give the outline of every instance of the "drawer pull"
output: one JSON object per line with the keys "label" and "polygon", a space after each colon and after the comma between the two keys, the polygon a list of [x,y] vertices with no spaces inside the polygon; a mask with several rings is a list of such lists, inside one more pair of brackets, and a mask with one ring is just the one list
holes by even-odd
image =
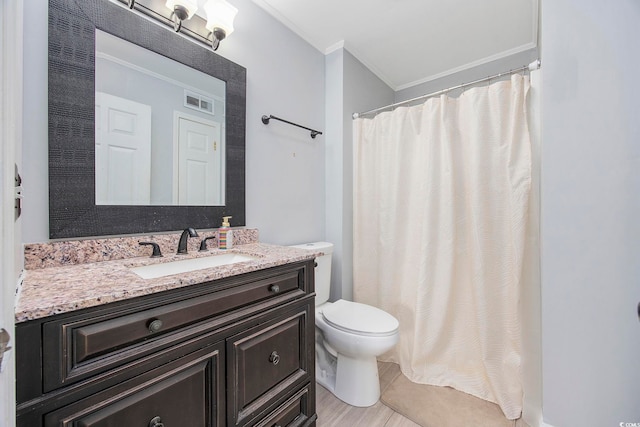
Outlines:
{"label": "drawer pull", "polygon": [[273,365],[277,365],[279,363],[280,359],[280,357],[277,351],[274,351],[270,354],[269,359],[269,363],[270,361]]}
{"label": "drawer pull", "polygon": [[162,421],[160,416],[156,416],[149,421],[148,427],[164,427],[164,425]]}
{"label": "drawer pull", "polygon": [[154,333],[158,332],[162,328],[163,322],[159,319],[154,319],[149,323],[148,328],[150,333]]}
{"label": "drawer pull", "polygon": [[273,293],[278,293],[280,292],[280,288],[279,285],[275,284],[269,287],[269,291]]}

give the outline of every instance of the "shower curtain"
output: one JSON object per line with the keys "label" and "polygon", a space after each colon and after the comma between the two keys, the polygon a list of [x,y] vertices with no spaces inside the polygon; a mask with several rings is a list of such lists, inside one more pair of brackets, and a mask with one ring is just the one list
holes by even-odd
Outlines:
{"label": "shower curtain", "polygon": [[519,418],[522,408],[521,361],[521,331],[518,311],[531,179],[531,151],[526,115],[526,99],[529,86],[529,77],[514,74],[510,80],[468,90],[457,98],[444,96],[428,99],[423,105],[398,108],[369,119],[354,120],[354,300],[383,308],[401,322],[399,344],[382,359],[398,363],[403,373],[414,382],[450,387],[498,404],[508,419]]}

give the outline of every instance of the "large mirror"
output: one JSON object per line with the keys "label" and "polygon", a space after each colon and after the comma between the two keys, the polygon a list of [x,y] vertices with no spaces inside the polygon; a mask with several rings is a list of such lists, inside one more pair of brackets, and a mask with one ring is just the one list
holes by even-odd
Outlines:
{"label": "large mirror", "polygon": [[[222,216],[233,216],[233,225],[245,225],[244,174],[246,69],[196,43],[109,0],[49,0],[49,174],[50,238],[61,238],[128,234],[176,230],[187,227],[206,228],[218,227]],[[142,155],[132,154],[120,140],[132,129],[144,129]],[[172,83],[173,89],[158,90],[137,80],[138,76],[120,74],[125,68],[134,69],[139,74],[154,75],[165,84]],[[172,92],[174,100],[151,100],[161,92]],[[120,142],[113,142],[107,133],[115,133]],[[203,159],[194,149],[209,153]],[[146,88],[136,95],[133,88]],[[143,176],[140,182],[132,180],[134,176]]]}
{"label": "large mirror", "polygon": [[225,82],[98,29],[95,40],[95,96],[96,106],[95,161],[96,205],[151,205],[224,206],[224,176]]}

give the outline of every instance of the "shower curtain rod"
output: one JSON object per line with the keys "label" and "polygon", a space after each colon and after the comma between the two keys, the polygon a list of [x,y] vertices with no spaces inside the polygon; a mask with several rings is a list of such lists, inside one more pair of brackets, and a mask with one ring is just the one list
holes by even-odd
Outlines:
{"label": "shower curtain rod", "polygon": [[522,71],[533,71],[539,69],[541,65],[539,58],[528,65],[515,69],[483,78],[470,82],[451,87],[424,95],[407,100],[359,113],[353,113],[351,118],[356,119],[365,115],[407,104],[423,99],[432,97],[451,91],[494,79],[507,75],[518,73]]}

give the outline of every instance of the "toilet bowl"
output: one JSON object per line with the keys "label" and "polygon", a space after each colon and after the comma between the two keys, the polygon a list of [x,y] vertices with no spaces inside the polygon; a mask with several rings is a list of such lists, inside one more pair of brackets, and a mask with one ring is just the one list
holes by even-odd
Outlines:
{"label": "toilet bowl", "polygon": [[350,405],[364,407],[373,405],[379,400],[380,392],[377,361],[377,357],[389,350],[398,342],[398,321],[391,315],[374,307],[344,300],[339,300],[334,303],[325,303],[316,308],[316,328],[320,330],[323,341],[315,344],[324,346],[327,352],[336,358],[335,373],[333,377],[322,372],[322,367],[317,365],[317,380],[342,400]]}
{"label": "toilet bowl", "polygon": [[368,305],[340,299],[329,303],[331,256],[333,244],[324,242],[310,243],[294,247],[324,252],[324,256],[316,258],[317,266],[315,272],[316,306],[315,313],[316,335],[316,381],[342,400],[350,405],[362,407],[371,406],[379,400],[380,391],[377,362],[377,357],[389,350],[398,342],[399,335],[397,319],[384,311]]}

